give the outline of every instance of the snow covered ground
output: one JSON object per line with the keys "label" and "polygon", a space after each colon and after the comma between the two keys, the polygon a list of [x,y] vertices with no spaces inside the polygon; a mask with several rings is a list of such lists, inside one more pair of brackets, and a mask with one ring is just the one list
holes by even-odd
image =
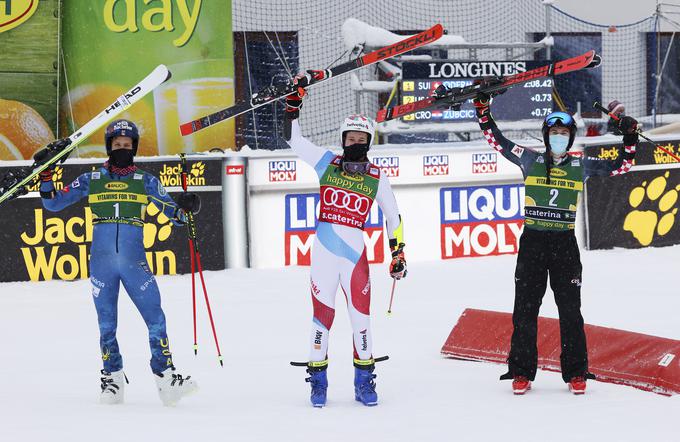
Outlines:
{"label": "snow covered ground", "polygon": [[[390,354],[390,361],[379,364],[376,371],[380,405],[369,409],[353,401],[351,340],[343,295],[337,296],[337,314],[331,337],[328,405],[324,410],[310,407],[304,369],[288,366],[290,360],[306,360],[311,311],[307,268],[211,272],[206,275],[225,361],[224,369],[218,365],[206,315],[201,316],[199,357],[192,354],[190,283],[187,276],[159,278],[175,362],[180,371],[194,375],[202,389],[172,409],[161,406],[148,365],[149,353],[144,323],[125,294],[120,297],[119,338],[129,379],[124,406],[98,405],[99,379],[98,332],[88,281],[0,284],[0,441],[267,441],[350,440],[421,441],[448,440],[471,441],[671,441],[680,439],[674,419],[680,411],[680,400],[621,386],[591,382],[585,397],[572,396],[557,373],[539,372],[533,390],[524,397],[513,397],[509,382],[498,382],[503,366],[444,359],[439,350],[458,317],[466,307],[511,311],[515,256],[413,264],[408,278],[398,284],[392,318],[385,315],[391,283],[384,266],[373,266],[373,323],[376,355]],[[677,284],[679,247],[633,251],[583,252],[584,271],[583,310],[586,322],[680,339],[680,295]],[[551,292],[545,297],[542,315],[557,317]]]}

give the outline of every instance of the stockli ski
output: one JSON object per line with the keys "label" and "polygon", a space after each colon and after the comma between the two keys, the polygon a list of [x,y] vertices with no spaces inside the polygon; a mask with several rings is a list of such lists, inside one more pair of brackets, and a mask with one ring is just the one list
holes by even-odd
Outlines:
{"label": "stockli ski", "polygon": [[181,135],[186,136],[217,123],[234,117],[297,92],[299,87],[307,88],[337,76],[343,75],[361,68],[413,50],[438,40],[443,34],[443,28],[439,23],[431,28],[418,34],[406,38],[392,45],[385,47],[329,69],[309,71],[303,82],[294,83],[293,79],[282,85],[270,86],[252,95],[250,99],[201,118],[180,125]]}

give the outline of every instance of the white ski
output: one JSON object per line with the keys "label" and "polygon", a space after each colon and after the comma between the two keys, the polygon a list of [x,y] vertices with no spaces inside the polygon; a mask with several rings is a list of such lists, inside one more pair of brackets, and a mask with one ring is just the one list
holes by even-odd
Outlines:
{"label": "white ski", "polygon": [[170,78],[171,74],[166,66],[161,64],[156,67],[151,73],[140,82],[125,93],[95,117],[89,121],[78,130],[67,138],[71,140],[71,144],[58,153],[48,161],[42,164],[32,166],[32,171],[24,178],[5,189],[0,189],[0,203],[10,199],[17,191],[25,186],[38,174],[67,155],[77,147],[79,143],[127,109]]}

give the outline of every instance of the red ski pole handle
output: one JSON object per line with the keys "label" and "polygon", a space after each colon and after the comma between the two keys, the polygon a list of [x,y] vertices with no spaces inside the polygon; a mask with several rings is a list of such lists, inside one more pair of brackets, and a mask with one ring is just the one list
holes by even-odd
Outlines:
{"label": "red ski pole handle", "polygon": [[600,104],[599,102],[594,102],[593,107],[601,111],[616,121],[620,121],[620,117],[619,117]]}

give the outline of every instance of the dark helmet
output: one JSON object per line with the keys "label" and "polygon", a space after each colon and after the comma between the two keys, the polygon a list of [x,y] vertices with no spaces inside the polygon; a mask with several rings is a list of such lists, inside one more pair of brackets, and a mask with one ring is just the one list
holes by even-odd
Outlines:
{"label": "dark helmet", "polygon": [[551,127],[560,126],[569,129],[570,135],[567,150],[572,147],[575,137],[577,129],[574,118],[569,113],[559,111],[549,114],[544,120],[542,130],[543,138],[546,148],[550,150],[549,137],[549,131]]}
{"label": "dark helmet", "polygon": [[129,137],[132,139],[133,155],[137,154],[139,139],[139,134],[137,126],[132,121],[121,119],[112,122],[107,126],[105,134],[105,142],[107,155],[110,155],[112,147],[113,138],[120,136]]}

